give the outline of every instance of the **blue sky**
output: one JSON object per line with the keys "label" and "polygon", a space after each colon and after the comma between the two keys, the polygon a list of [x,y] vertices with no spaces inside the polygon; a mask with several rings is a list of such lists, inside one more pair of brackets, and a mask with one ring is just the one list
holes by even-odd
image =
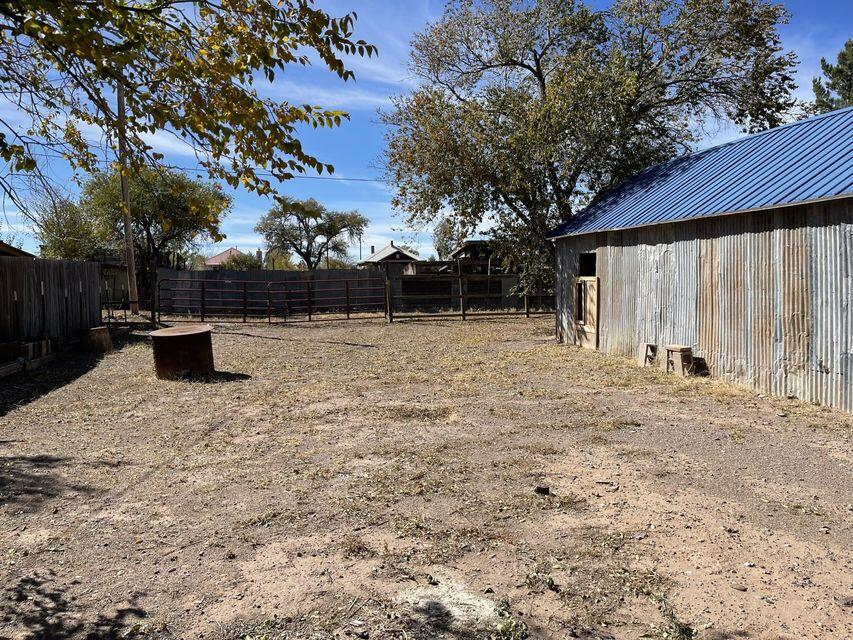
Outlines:
{"label": "blue sky", "polygon": [[[379,47],[379,56],[371,59],[352,58],[349,65],[356,73],[356,80],[345,83],[321,67],[288,69],[268,90],[269,94],[297,102],[307,102],[348,111],[352,119],[336,129],[306,130],[301,136],[305,148],[323,161],[333,163],[338,178],[376,178],[380,173],[379,165],[384,131],[377,114],[378,109],[388,108],[390,96],[410,91],[415,82],[406,69],[410,37],[440,16],[444,5],[443,0],[317,0],[317,5],[337,15],[354,10],[358,13],[355,35]],[[295,179],[281,186],[281,191],[297,198],[314,197],[332,209],[357,209],[371,221],[363,240],[363,254],[367,255],[372,244],[379,248],[392,240],[412,244],[425,257],[433,253],[430,230],[415,232],[405,229],[401,217],[391,209],[391,190],[384,183],[335,180]],[[811,99],[811,78],[819,73],[820,57],[833,60],[847,38],[853,37],[853,3],[848,0],[790,0],[784,3],[792,14],[790,24],[781,27],[784,46],[800,56],[797,79],[800,86],[798,97]],[[230,246],[252,251],[263,245],[253,228],[258,219],[270,206],[270,200],[239,190],[231,190],[235,206],[222,227],[228,238],[220,244],[202,247],[205,253],[211,254]],[[7,207],[4,217],[0,217],[0,237],[12,236],[30,250],[37,249],[25,221]],[[173,139],[159,135],[155,143],[173,165],[195,167],[195,159],[189,150]],[[710,132],[702,147],[739,137],[738,132],[727,126]],[[68,176],[63,167],[53,167],[57,177]],[[357,245],[351,249],[351,256],[358,259],[359,249]]]}

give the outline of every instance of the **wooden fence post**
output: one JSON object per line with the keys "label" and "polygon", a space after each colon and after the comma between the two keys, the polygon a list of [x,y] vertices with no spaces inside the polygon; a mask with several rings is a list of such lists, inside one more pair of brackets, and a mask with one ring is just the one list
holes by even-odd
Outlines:
{"label": "wooden fence post", "polygon": [[41,297],[42,319],[42,332],[43,336],[47,336],[46,308],[45,292],[44,283],[42,279],[40,282]]}
{"label": "wooden fence post", "polygon": [[271,305],[271,295],[270,286],[268,283],[267,288],[267,298],[268,320],[268,324],[271,324],[271,314],[272,310]]}
{"label": "wooden fence post", "polygon": [[155,309],[157,305],[157,272],[155,259],[152,258],[150,267],[151,275],[149,279],[150,293],[150,321],[152,328],[156,328],[156,313]]}
{"label": "wooden fence post", "polygon": [[67,284],[64,288],[64,317],[65,331],[66,337],[70,332],[70,321],[69,298],[69,293]]}
{"label": "wooden fence post", "polygon": [[247,283],[245,280],[243,283],[243,323],[247,323]]}
{"label": "wooden fence post", "polygon": [[528,319],[530,316],[529,293],[525,292],[524,299],[524,309],[525,315]]}
{"label": "wooden fence post", "polygon": [[350,320],[350,309],[351,311],[350,302],[350,281],[345,279],[345,285],[346,307],[346,318]]}
{"label": "wooden fence post", "polygon": [[459,280],[459,288],[460,310],[461,318],[463,321],[466,320],[465,298],[465,285],[464,276],[460,269]]}
{"label": "wooden fence post", "polygon": [[205,283],[202,279],[201,284],[200,312],[201,321],[204,322],[205,318]]}
{"label": "wooden fence post", "polygon": [[389,323],[393,323],[393,299],[391,283],[390,278],[386,280],[386,297],[387,317]]}
{"label": "wooden fence post", "polygon": [[312,292],[311,281],[307,281],[307,303],[308,321],[310,322],[312,319]]}
{"label": "wooden fence post", "polygon": [[387,286],[383,286],[383,306],[384,316],[387,320],[388,314],[388,295]]}

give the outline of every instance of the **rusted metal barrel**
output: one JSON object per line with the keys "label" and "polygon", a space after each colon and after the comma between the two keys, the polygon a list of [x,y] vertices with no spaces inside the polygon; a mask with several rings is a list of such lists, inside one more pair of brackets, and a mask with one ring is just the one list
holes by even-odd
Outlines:
{"label": "rusted metal barrel", "polygon": [[161,379],[171,379],[192,376],[201,376],[213,374],[215,370],[214,366],[211,334],[212,326],[207,324],[165,328],[150,333],[152,339],[156,376]]}

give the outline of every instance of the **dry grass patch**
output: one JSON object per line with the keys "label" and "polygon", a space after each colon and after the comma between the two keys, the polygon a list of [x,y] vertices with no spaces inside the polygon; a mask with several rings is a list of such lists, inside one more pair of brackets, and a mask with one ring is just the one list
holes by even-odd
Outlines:
{"label": "dry grass patch", "polygon": [[[780,604],[749,609],[754,630],[777,629],[786,610],[844,582],[838,549],[847,532],[844,481],[850,451],[839,414],[759,397],[721,382],[682,379],[629,361],[554,344],[552,318],[487,322],[386,323],[367,321],[216,327],[213,340],[217,368],[233,374],[205,382],[156,381],[145,336],[95,362],[69,362],[0,388],[5,407],[0,442],[0,545],[9,550],[0,566],[0,581],[21,586],[33,575],[51,575],[45,588],[63,607],[40,614],[58,630],[53,637],[85,638],[102,619],[138,607],[145,625],[121,619],[114,635],[162,630],[158,637],[323,639],[327,638],[498,639],[588,637],[686,639],[693,631],[680,618],[740,625],[740,592],[721,591],[719,578],[704,583],[694,567],[741,567],[747,552]],[[5,596],[0,637],[51,637],[21,622],[42,599]],[[840,638],[847,632],[836,611],[799,608],[788,624],[802,637],[815,636],[818,621]],[[754,479],[732,471],[734,466],[762,470],[784,500],[774,521],[758,501]],[[464,609],[473,602],[494,613],[488,622],[466,622]],[[790,572],[807,571],[812,591],[793,591]],[[719,435],[755,423],[738,448]],[[737,546],[715,537],[734,522],[741,531]],[[815,517],[828,524],[818,541],[827,554],[814,555]],[[618,478],[618,488],[602,496],[596,484],[604,478]],[[821,513],[795,504],[818,494]],[[789,492],[786,478],[804,479]],[[642,544],[630,531],[648,532]],[[836,430],[811,427],[837,423]]]}

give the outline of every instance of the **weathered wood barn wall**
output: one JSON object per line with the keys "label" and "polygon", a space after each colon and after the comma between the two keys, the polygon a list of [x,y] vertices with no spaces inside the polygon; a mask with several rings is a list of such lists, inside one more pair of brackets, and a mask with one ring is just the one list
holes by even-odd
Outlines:
{"label": "weathered wood barn wall", "polygon": [[670,223],[619,231],[609,231],[557,238],[557,333],[562,341],[575,342],[573,279],[578,275],[580,253],[593,251],[596,255],[596,274],[599,278],[599,347],[602,351],[636,358],[643,343],[692,345],[695,355],[705,359],[712,375],[748,385],[762,392],[787,395],[853,412],[853,197],[818,203]]}
{"label": "weathered wood barn wall", "polygon": [[66,338],[79,336],[83,331],[100,324],[101,319],[99,291],[100,285],[99,264],[91,262],[36,259],[17,257],[0,257],[0,343],[39,338]]}

